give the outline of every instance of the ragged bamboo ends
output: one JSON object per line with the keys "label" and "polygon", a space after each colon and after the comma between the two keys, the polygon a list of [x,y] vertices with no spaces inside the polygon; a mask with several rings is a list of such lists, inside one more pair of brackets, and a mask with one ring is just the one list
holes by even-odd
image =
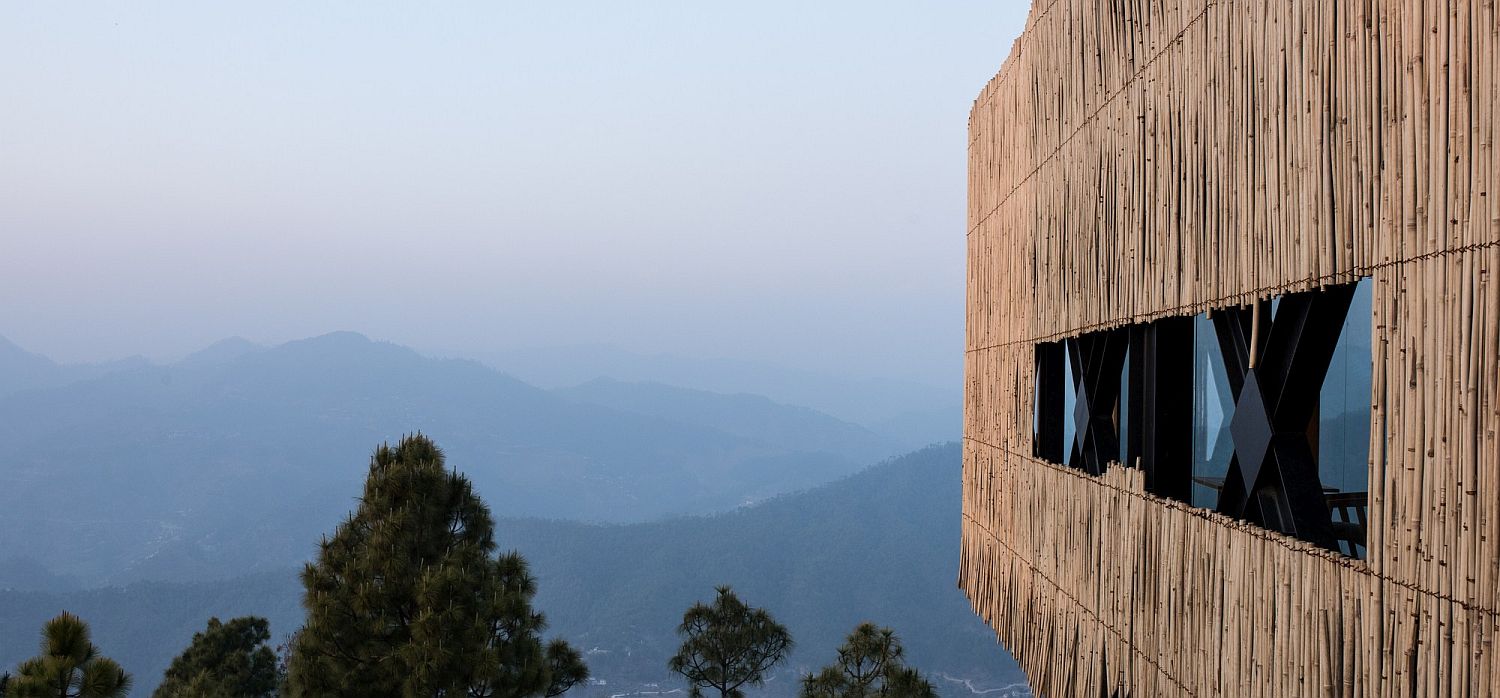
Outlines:
{"label": "ragged bamboo ends", "polygon": [[[1500,696],[1500,224],[1500,158],[1493,149],[1500,103],[1500,22],[1493,0],[1332,0],[1166,0],[1126,3],[1097,0],[1037,0],[1026,31],[998,76],[979,95],[970,118],[968,317],[966,357],[964,519],[960,584],[1044,696],[1099,696],[1101,688],[1139,696]],[[1145,493],[1137,471],[1117,467],[1098,479],[1031,458],[1033,343],[1363,278],[1374,277],[1369,561],[1352,561],[1291,539]]]}

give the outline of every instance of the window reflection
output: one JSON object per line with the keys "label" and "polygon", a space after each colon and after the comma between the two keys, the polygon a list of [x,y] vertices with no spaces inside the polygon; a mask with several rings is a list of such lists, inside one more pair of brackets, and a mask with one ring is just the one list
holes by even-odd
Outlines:
{"label": "window reflection", "polygon": [[1118,401],[1115,406],[1115,421],[1119,438],[1119,451],[1114,457],[1126,465],[1132,467],[1137,465],[1130,456],[1132,452],[1131,436],[1128,406],[1132,404],[1130,391],[1131,365],[1131,351],[1127,348],[1121,373],[1119,378]]}
{"label": "window reflection", "polygon": [[1232,413],[1234,401],[1213,323],[1208,313],[1196,317],[1194,321],[1193,470],[1192,504],[1197,507],[1214,508],[1217,503],[1220,487],[1214,486],[1225,478],[1233,455],[1233,445],[1229,430],[1229,417]]}
{"label": "window reflection", "polygon": [[1357,288],[1320,394],[1318,442],[1319,472],[1323,485],[1346,492],[1367,490],[1371,411],[1372,370],[1371,351],[1371,290],[1369,282],[1361,282]]}
{"label": "window reflection", "polygon": [[1372,358],[1372,286],[1366,279],[1357,286],[1319,396],[1319,416],[1316,448],[1321,483],[1330,493],[1328,497],[1334,529],[1341,552],[1354,557],[1365,558],[1364,548],[1369,482],[1369,450],[1371,430]]}
{"label": "window reflection", "polygon": [[[1065,354],[1064,362],[1063,405],[1062,419],[1063,429],[1063,462],[1067,463],[1070,458],[1069,455],[1074,449],[1076,433],[1076,425],[1074,416],[1077,404],[1075,376],[1072,367],[1072,357]],[[1070,350],[1065,348],[1065,352]]]}

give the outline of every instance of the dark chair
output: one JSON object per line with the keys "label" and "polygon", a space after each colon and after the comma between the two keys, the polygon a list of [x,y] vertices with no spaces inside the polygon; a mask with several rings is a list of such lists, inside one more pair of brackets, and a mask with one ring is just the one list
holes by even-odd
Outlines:
{"label": "dark chair", "polygon": [[1325,499],[1330,512],[1331,526],[1335,540],[1348,549],[1344,552],[1352,557],[1363,559],[1366,555],[1368,492],[1339,492],[1326,494]]}

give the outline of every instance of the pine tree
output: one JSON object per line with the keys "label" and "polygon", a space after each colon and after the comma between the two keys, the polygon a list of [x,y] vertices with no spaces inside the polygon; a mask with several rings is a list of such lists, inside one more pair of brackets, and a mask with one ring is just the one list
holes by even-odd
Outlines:
{"label": "pine tree", "polygon": [[543,615],[531,609],[536,586],[521,556],[513,553],[496,557],[491,515],[466,477],[445,468],[443,454],[428,438],[418,435],[402,439],[395,447],[383,445],[374,453],[360,506],[321,544],[317,561],[307,566],[302,575],[307,622],[292,645],[287,686],[292,696],[460,696],[521,698],[559,693],[587,677],[587,671],[575,651],[568,655],[575,660],[555,668],[539,634],[547,627]]}
{"label": "pine tree", "polygon": [[14,698],[120,698],[126,695],[131,685],[131,678],[115,661],[100,655],[97,647],[91,643],[89,626],[77,616],[65,612],[43,625],[40,655],[21,664],[16,673],[5,685],[5,697]]}
{"label": "pine tree", "polygon": [[936,691],[917,670],[904,666],[904,651],[899,640],[890,628],[881,628],[869,623],[863,623],[854,630],[839,649],[837,663],[824,668],[819,674],[804,676],[801,698],[936,698]]}
{"label": "pine tree", "polygon": [[550,682],[544,694],[545,698],[555,698],[588,679],[589,673],[580,653],[563,640],[553,640],[546,648],[546,659],[550,672]]}
{"label": "pine tree", "polygon": [[270,638],[268,620],[256,617],[240,617],[224,623],[217,618],[211,618],[205,631],[195,634],[189,647],[175,659],[165,673],[163,682],[153,694],[153,698],[270,698],[276,695],[280,680],[275,652],[266,644]]}
{"label": "pine tree", "polygon": [[717,588],[718,595],[712,605],[696,604],[687,611],[678,630],[684,641],[677,655],[669,660],[669,668],[687,678],[690,683],[692,698],[701,698],[703,688],[716,688],[721,698],[742,698],[744,686],[758,686],[764,682],[766,672],[790,652],[794,642],[786,628],[775,621],[767,611],[747,606],[725,585]]}

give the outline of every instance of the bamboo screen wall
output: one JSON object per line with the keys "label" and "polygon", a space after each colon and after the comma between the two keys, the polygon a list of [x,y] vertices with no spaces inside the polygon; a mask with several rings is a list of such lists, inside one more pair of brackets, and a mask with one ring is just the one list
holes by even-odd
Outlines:
{"label": "bamboo screen wall", "polygon": [[[1500,104],[1500,24],[1494,0],[1039,0],[1002,71],[981,93],[971,112],[963,541],[959,583],[1044,696],[1100,696],[1102,690],[1142,696],[1500,696],[1500,261],[1500,162],[1493,147]],[[1347,559],[1289,538],[1145,493],[1139,471],[1115,467],[1098,479],[1032,458],[1033,343],[1373,276],[1373,406],[1369,561]]]}

